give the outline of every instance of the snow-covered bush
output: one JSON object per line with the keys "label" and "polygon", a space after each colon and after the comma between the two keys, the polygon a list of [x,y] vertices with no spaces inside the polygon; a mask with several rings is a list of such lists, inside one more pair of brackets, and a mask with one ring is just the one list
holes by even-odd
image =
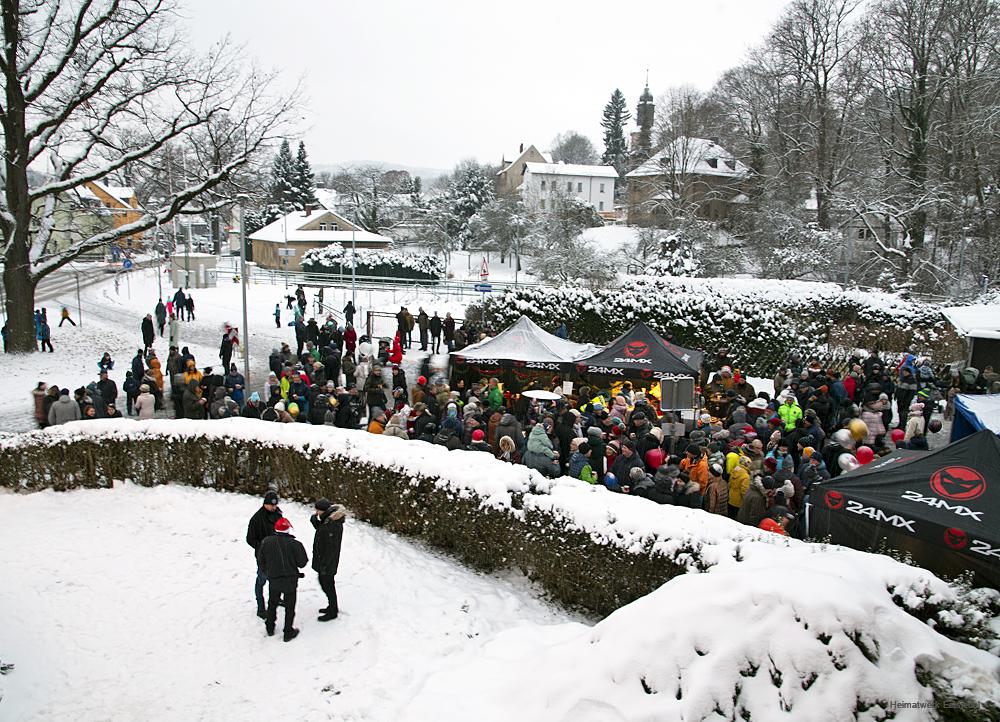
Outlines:
{"label": "snow-covered bush", "polygon": [[517,289],[487,299],[486,314],[490,327],[504,328],[524,313],[540,324],[555,318],[565,319],[574,340],[606,344],[641,319],[662,334],[672,334],[678,344],[712,354],[722,346],[728,347],[742,369],[752,375],[771,376],[792,350],[805,354],[836,354],[854,347],[899,351],[929,352],[942,361],[950,361],[962,352],[939,309],[931,304],[905,300],[892,294],[843,289],[835,284],[781,280],[663,277],[635,277],[617,286],[593,290],[575,287]]}
{"label": "snow-covered bush", "polygon": [[[395,277],[434,280],[442,278],[447,270],[443,258],[434,254],[414,252],[403,252],[391,249],[360,249],[356,251],[357,266],[356,273],[363,276]],[[311,249],[302,256],[302,270],[308,273],[331,273],[350,272],[355,253],[341,244],[332,244],[326,247]]]}
{"label": "snow-covered bush", "polygon": [[[73,423],[0,440],[0,485],[16,491],[110,485],[115,478],[143,484],[182,483],[257,494],[275,484],[282,496],[307,503],[322,495],[348,505],[353,516],[429,542],[486,571],[515,566],[527,572],[559,600],[610,616],[594,626],[569,624],[504,635],[431,676],[411,710],[416,720],[451,690],[448,718],[505,719],[821,719],[840,720],[927,719],[927,708],[892,706],[900,701],[937,707],[940,719],[995,719],[1000,713],[1000,660],[991,652],[997,645],[996,593],[947,584],[926,571],[883,556],[787,539],[696,510],[659,505],[570,479],[547,480],[534,471],[495,460],[489,455],[327,427],[233,419],[224,421],[108,420]],[[469,693],[453,698],[456,683]]]}

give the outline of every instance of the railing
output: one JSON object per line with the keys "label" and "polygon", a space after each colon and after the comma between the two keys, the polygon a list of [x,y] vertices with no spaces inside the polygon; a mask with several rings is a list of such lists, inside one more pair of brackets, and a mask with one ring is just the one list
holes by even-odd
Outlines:
{"label": "railing", "polygon": [[[372,338],[393,338],[398,330],[398,322],[394,313],[368,311],[366,315],[366,334]],[[415,343],[419,341],[419,327],[416,323],[416,316],[414,316],[415,324],[413,332]],[[465,319],[454,317],[456,329],[461,327]],[[444,320],[442,317],[442,325]]]}
{"label": "railing", "polygon": [[[483,295],[475,290],[476,282],[451,279],[418,279],[398,277],[365,276],[359,275],[353,278],[350,274],[293,272],[274,269],[253,268],[248,270],[248,282],[292,286],[349,287],[353,284],[360,291],[398,290],[402,287],[433,291],[443,295],[476,297]],[[493,292],[501,293],[513,289],[538,287],[542,284],[502,282],[490,282]],[[238,273],[238,260],[231,257],[221,257],[217,264],[218,274]]]}

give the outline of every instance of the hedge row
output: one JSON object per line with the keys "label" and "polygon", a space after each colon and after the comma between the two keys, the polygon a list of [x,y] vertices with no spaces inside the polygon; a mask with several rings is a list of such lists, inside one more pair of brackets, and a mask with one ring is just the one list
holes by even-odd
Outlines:
{"label": "hedge row", "polygon": [[565,319],[573,341],[607,343],[641,320],[664,335],[671,335],[682,346],[704,350],[710,359],[721,347],[727,347],[740,368],[749,375],[770,377],[792,352],[824,358],[835,357],[855,348],[895,353],[906,351],[932,355],[940,363],[964,357],[963,347],[937,307],[929,303],[906,300],[887,294],[843,290],[834,284],[725,278],[701,279],[646,276],[595,291],[579,287],[515,289],[487,300],[485,313],[488,326],[503,329],[523,314],[549,329]]}
{"label": "hedge row", "polygon": [[[514,493],[512,508],[487,504],[481,498],[450,488],[431,476],[402,476],[397,469],[371,463],[360,463],[320,448],[305,449],[246,439],[148,435],[100,438],[74,437],[68,441],[53,444],[43,433],[25,434],[17,445],[0,446],[0,485],[16,490],[110,488],[113,480],[127,479],[146,487],[171,482],[258,495],[276,487],[283,497],[309,504],[322,495],[347,505],[355,517],[450,552],[463,562],[485,572],[516,566],[539,583],[558,601],[602,616],[652,591],[671,578],[688,570],[653,550],[651,542],[643,551],[598,543],[570,520],[523,505],[524,494]],[[24,436],[33,437],[38,444],[24,443]]]}

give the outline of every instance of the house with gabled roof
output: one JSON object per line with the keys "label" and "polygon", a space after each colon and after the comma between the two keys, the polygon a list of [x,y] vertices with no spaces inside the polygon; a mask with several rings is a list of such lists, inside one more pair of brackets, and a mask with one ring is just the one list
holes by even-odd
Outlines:
{"label": "house with gabled roof", "polygon": [[358,249],[385,249],[392,245],[392,239],[363,229],[337,213],[327,209],[315,210],[309,206],[304,210],[296,210],[248,235],[253,247],[253,259],[260,267],[293,271],[300,270],[302,256],[309,250],[340,244],[349,250],[353,244]]}
{"label": "house with gabled roof", "polygon": [[[542,153],[533,145],[525,146],[521,144],[517,153],[505,154],[501,162],[501,170],[497,173],[496,184],[496,190],[498,195],[512,194],[522,185],[526,163],[552,163],[552,156],[548,153]],[[506,160],[512,156],[512,160]]]}
{"label": "house with gabled roof", "polygon": [[[98,181],[89,181],[77,189],[79,196],[92,205],[98,205],[105,210],[103,214],[109,214],[115,228],[140,220],[145,215],[145,211],[140,204],[133,187],[127,186],[117,186]],[[145,232],[139,232],[125,237],[119,245],[129,248],[136,248],[142,241]]]}
{"label": "house with gabled roof", "polygon": [[750,169],[714,139],[695,138],[682,136],[667,145],[626,175],[628,218],[629,225],[662,225],[679,214],[693,212],[700,218],[721,222],[727,218],[733,206],[746,201],[745,184],[751,174]]}

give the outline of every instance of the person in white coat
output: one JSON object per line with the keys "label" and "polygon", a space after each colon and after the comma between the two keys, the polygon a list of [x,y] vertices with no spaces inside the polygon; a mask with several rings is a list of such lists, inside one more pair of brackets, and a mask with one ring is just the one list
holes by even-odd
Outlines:
{"label": "person in white coat", "polygon": [[155,399],[150,392],[150,388],[148,384],[142,384],[140,387],[140,393],[134,404],[134,408],[138,414],[139,420],[150,419],[154,417]]}

